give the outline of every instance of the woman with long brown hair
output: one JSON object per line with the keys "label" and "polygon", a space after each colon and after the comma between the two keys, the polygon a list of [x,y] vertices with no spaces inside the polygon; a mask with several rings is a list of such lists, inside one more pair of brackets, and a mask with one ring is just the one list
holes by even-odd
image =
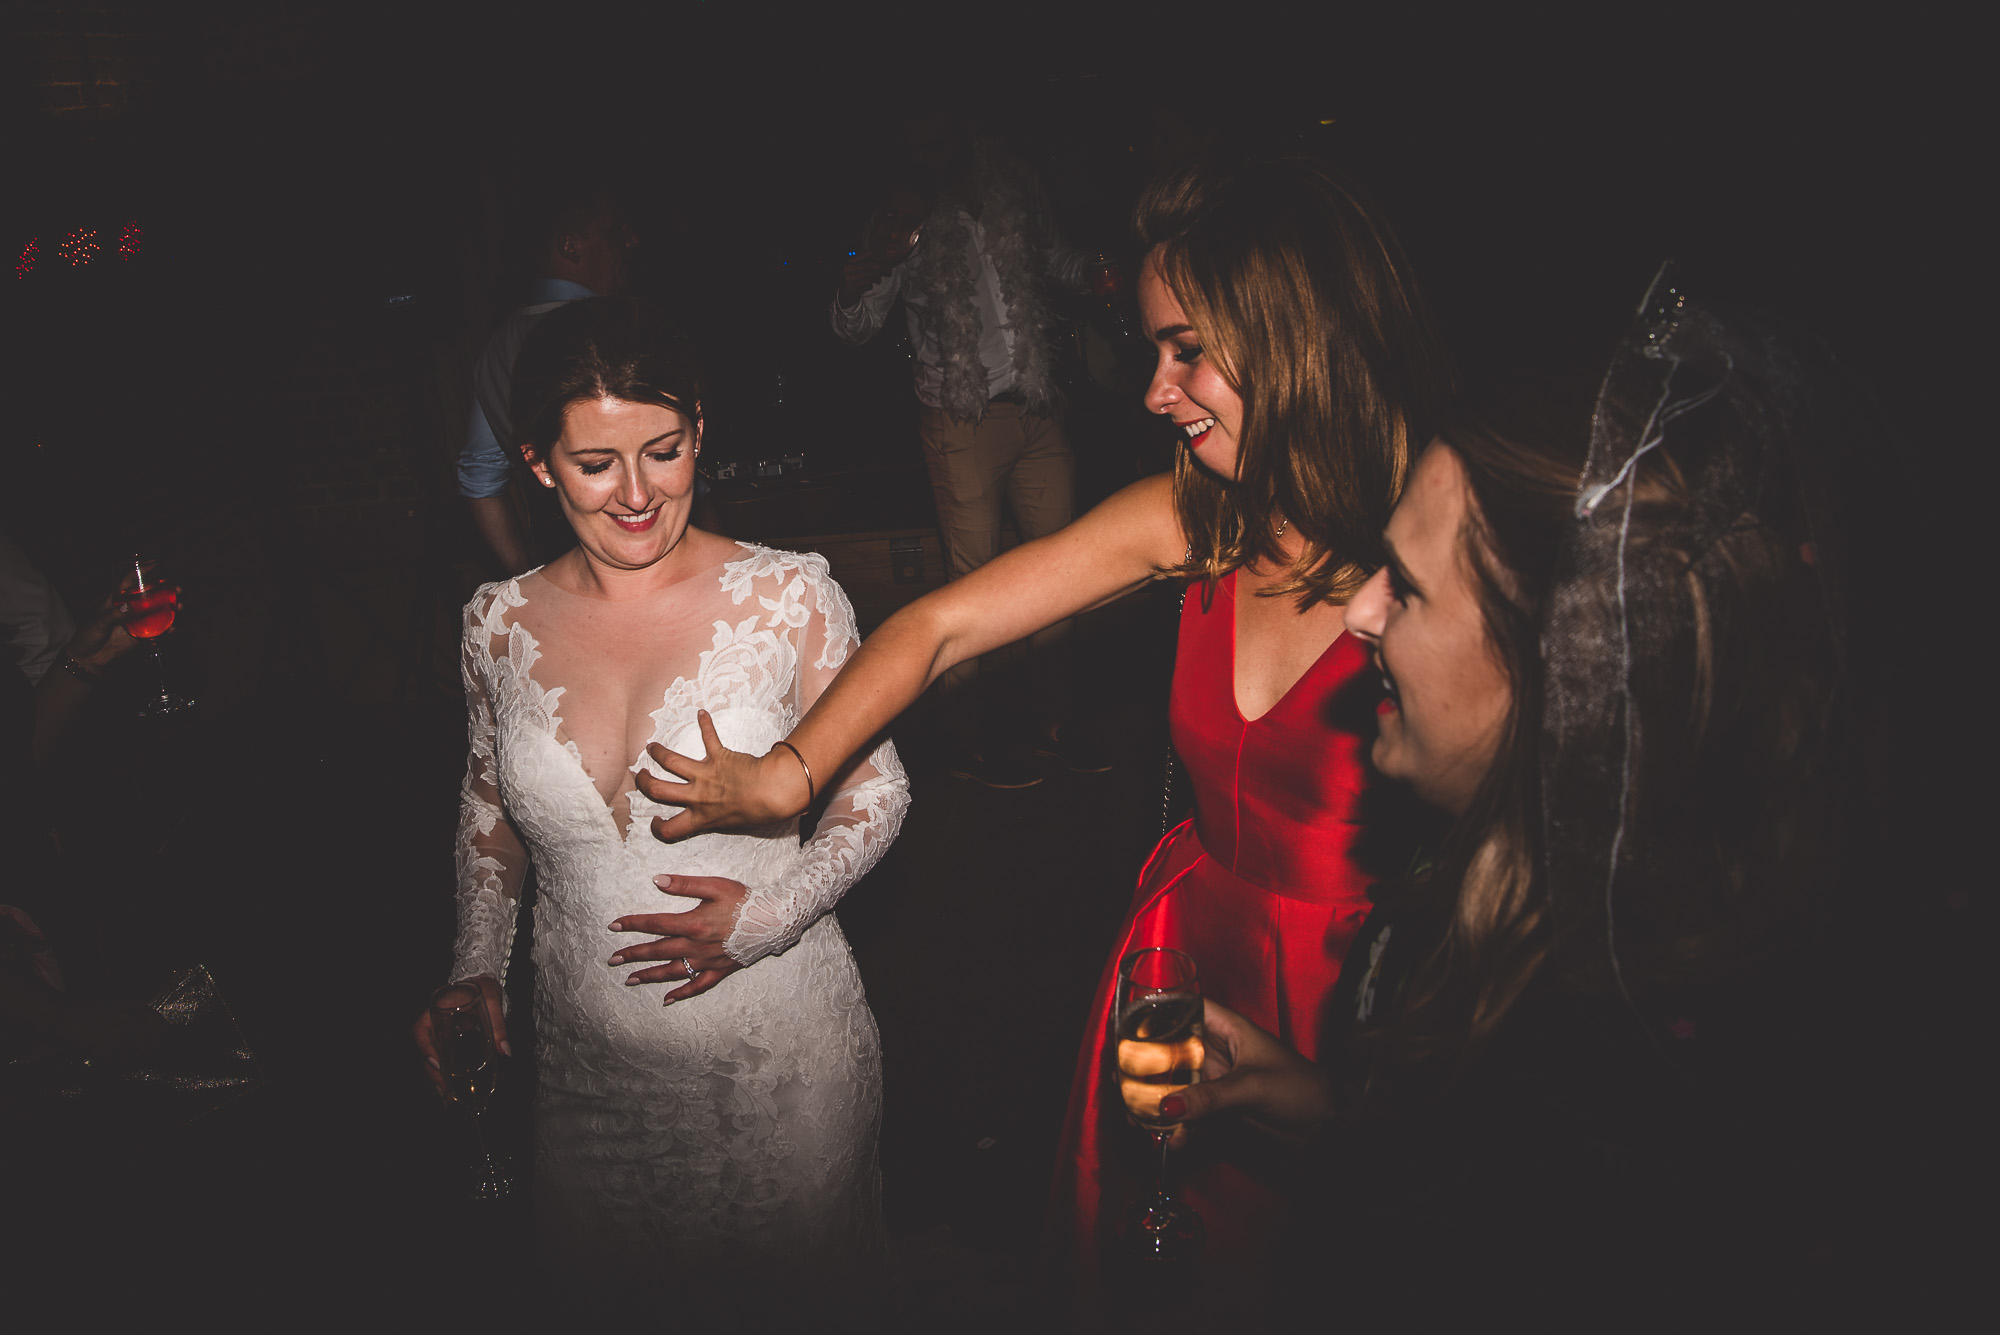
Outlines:
{"label": "woman with long brown hair", "polygon": [[1874,416],[1817,352],[1755,317],[1716,314],[1662,278],[1596,398],[1513,389],[1467,407],[1421,456],[1387,533],[1389,561],[1349,605],[1348,628],[1372,647],[1390,693],[1372,755],[1381,770],[1456,818],[1432,868],[1406,885],[1386,886],[1351,952],[1338,1006],[1345,1031],[1315,1065],[1242,1016],[1210,1009],[1211,1080],[1167,1101],[1170,1115],[1201,1119],[1219,1112],[1318,1144],[1341,1187],[1318,1220],[1363,1292],[1415,1326],[1459,1304],[1488,1318],[1526,1302],[1543,1318],[1610,1294],[1680,1301],[1724,1283],[1772,1282],[1804,1251],[1780,1163],[1829,1105],[1800,1104],[1822,978],[1811,947],[1815,917],[1838,883],[1851,728],[1832,460],[1847,439],[1873,443]]}
{"label": "woman with long brown hair", "polygon": [[[1205,991],[1315,1053],[1344,945],[1365,916],[1367,876],[1354,858],[1374,690],[1365,652],[1344,631],[1344,605],[1382,559],[1378,537],[1444,388],[1440,354],[1411,273],[1386,225],[1339,175],[1303,159],[1208,158],[1173,173],[1146,192],[1136,218],[1147,251],[1138,288],[1144,329],[1159,351],[1146,405],[1172,421],[1186,447],[1172,473],[1135,483],[1062,531],[1022,546],[905,609],[874,634],[789,740],[798,753],[755,760],[721,751],[710,736],[705,763],[658,755],[689,786],[642,785],[687,810],[662,824],[662,838],[796,813],[811,797],[806,774],[839,767],[949,667],[1164,578],[1187,581],[1171,707],[1173,740],[1193,783],[1196,814],[1165,837],[1143,871],[1127,924],[1107,964],[1078,1063],[1052,1207],[1052,1248],[1088,1283],[1156,1162],[1112,1089],[1105,1048],[1115,969],[1122,954],[1145,946],[1177,946],[1197,959]],[[1175,1181],[1207,1222],[1210,1262],[1257,1265],[1284,1219],[1281,1168],[1258,1159],[1248,1138],[1220,1134],[1180,1158]]]}

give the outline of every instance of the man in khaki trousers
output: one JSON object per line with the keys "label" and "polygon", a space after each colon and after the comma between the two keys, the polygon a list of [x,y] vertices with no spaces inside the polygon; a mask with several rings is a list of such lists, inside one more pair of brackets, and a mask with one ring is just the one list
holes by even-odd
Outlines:
{"label": "man in khaki trousers", "polygon": [[[900,301],[909,324],[922,436],[950,578],[968,573],[999,554],[1004,507],[1024,542],[1054,532],[1074,518],[1074,457],[1063,429],[1044,288],[1051,283],[1084,291],[1088,260],[1056,239],[1038,183],[1026,166],[941,119],[907,126],[914,173],[889,193],[872,219],[864,249],[850,254],[829,316],[836,336],[855,345],[875,336]],[[1070,676],[1068,622],[1036,634],[1023,656],[1016,645],[953,669],[943,678],[946,690],[977,695],[978,732],[952,761],[951,771],[994,787],[1024,787],[1041,781],[1035,751],[1085,772],[1110,768],[1068,723]],[[1020,700],[1019,669],[1026,669],[1030,702]]]}
{"label": "man in khaki trousers", "polygon": [[[947,578],[956,578],[991,560],[1000,551],[1003,498],[1023,542],[1058,530],[1072,520],[1075,461],[1058,411],[1038,416],[1021,403],[1002,398],[991,402],[979,423],[954,422],[944,410],[927,406],[921,410],[919,426],[943,539]],[[1080,754],[1066,756],[1054,737],[1021,736],[1018,682],[1008,683],[1005,676],[1027,673],[1027,706],[1039,723],[1058,725],[1069,716],[1070,623],[1066,620],[1037,633],[1027,644],[1026,661],[1007,662],[1007,650],[950,669],[943,679],[946,690],[979,692],[980,734],[970,754],[953,758],[953,772],[994,787],[1017,787],[1039,782],[1040,774],[1024,753],[1034,748],[1061,759],[1090,760]],[[1004,699],[1011,683],[1016,700]]]}

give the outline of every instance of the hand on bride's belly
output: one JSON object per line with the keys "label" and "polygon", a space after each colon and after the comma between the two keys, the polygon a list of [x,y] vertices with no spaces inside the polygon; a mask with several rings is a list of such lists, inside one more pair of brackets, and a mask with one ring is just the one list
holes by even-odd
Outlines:
{"label": "hand on bride's belly", "polygon": [[[741,966],[723,951],[748,890],[741,881],[718,875],[661,874],[652,878],[655,888],[667,895],[700,902],[683,912],[635,913],[622,915],[610,925],[613,932],[647,934],[657,939],[620,947],[609,963],[615,967],[666,962],[633,970],[623,979],[628,985],[671,984],[664,1005],[702,994]],[[719,742],[727,749],[763,753],[783,734],[782,721],[763,709],[736,707],[711,712],[710,720]],[[697,720],[691,719],[664,742],[668,750],[697,759],[706,758],[706,744]],[[641,790],[630,795],[634,821],[672,814],[677,808],[651,800]],[[637,769],[671,785],[681,782],[646,755]]]}
{"label": "hand on bride's belly", "polygon": [[655,939],[634,944],[621,944],[608,962],[613,969],[636,963],[649,964],[624,976],[628,986],[659,983],[676,984],[664,996],[663,1005],[702,994],[741,966],[723,950],[747,891],[741,882],[723,877],[676,875],[655,876],[655,887],[663,893],[700,901],[694,909],[676,913],[644,913],[623,915],[610,924],[611,932],[647,934]]}

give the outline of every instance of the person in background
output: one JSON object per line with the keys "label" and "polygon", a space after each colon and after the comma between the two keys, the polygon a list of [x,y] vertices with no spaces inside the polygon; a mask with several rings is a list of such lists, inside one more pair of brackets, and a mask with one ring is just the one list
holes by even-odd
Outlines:
{"label": "person in background", "polygon": [[[64,893],[64,878],[44,796],[48,760],[109,671],[138,644],[126,631],[112,595],[81,628],[75,626],[58,593],[18,546],[0,533],[0,901],[0,1024],[0,1069],[31,1071],[41,1059],[75,1055],[118,1062],[139,1058],[158,1049],[166,1029],[157,1015],[135,1002],[74,994],[59,960],[58,944],[89,956],[88,935]],[[8,1081],[0,1080],[0,1129],[34,1105],[17,1101]]]}
{"label": "person in background", "polygon": [[1347,626],[1369,646],[1390,690],[1372,755],[1380,769],[1456,819],[1427,873],[1376,888],[1377,907],[1350,950],[1335,1008],[1342,1030],[1313,1060],[1227,1007],[1210,1007],[1208,1077],[1164,1104],[1197,1134],[1236,1123],[1305,1145],[1316,1211],[1301,1221],[1292,1266],[1299,1308],[1370,1327],[1439,1329],[1530,1314],[1542,1329],[1669,1328],[1753,1320],[1752,1294],[1807,1298],[1801,1267],[1845,1194],[1839,1170],[1857,1138],[1839,1130],[1854,1065],[1828,1012],[1840,992],[1814,935],[1839,886],[1852,737],[1839,521],[1830,466],[1850,442],[1880,448],[1887,433],[1829,359],[1767,321],[1692,300],[1662,274],[1596,399],[1515,383],[1469,404],[1422,456],[1386,534],[1390,559],[1349,604]]}
{"label": "person in background", "polygon": [[[1074,518],[1075,459],[1063,426],[1046,284],[1087,291],[1088,259],[1061,243],[1039,182],[1030,168],[951,117],[937,116],[909,122],[910,159],[930,189],[908,182],[894,188],[875,213],[862,250],[849,257],[829,317],[839,339],[855,346],[877,335],[900,300],[909,325],[923,444],[944,545],[947,577],[962,578],[999,555],[1004,502],[1024,543],[1054,532]],[[999,695],[997,657],[983,667],[969,659],[946,677],[947,688],[960,693],[977,683],[978,734],[953,761],[953,772],[995,788],[1024,788],[1042,780],[1030,754],[1037,749],[1084,773],[1110,768],[1086,730],[1071,719],[1071,650],[1066,619],[1036,631],[1027,665],[1036,732]]]}
{"label": "person in background", "polygon": [[5,534],[0,532],[0,655],[23,672],[31,686],[38,684],[60,658],[64,647],[76,630],[69,613],[50,581],[35,567],[26,553]]}
{"label": "person in background", "polygon": [[26,749],[36,770],[44,765],[67,729],[112,665],[138,645],[126,631],[114,595],[108,593],[93,616],[80,628],[75,625],[60,595],[22,549],[0,532],[0,661],[16,671],[21,681],[7,688],[8,696],[30,702],[24,720]]}
{"label": "person in background", "polygon": [[[505,576],[520,575],[570,544],[560,513],[538,500],[529,500],[535,531],[531,534],[513,485],[522,466],[508,413],[512,368],[520,347],[541,317],[569,302],[596,295],[615,295],[628,287],[638,236],[617,197],[606,187],[571,181],[547,197],[537,273],[526,304],[507,317],[494,332],[473,368],[473,397],[458,465],[459,488],[482,540]],[[527,488],[522,495],[534,497],[540,488]]]}

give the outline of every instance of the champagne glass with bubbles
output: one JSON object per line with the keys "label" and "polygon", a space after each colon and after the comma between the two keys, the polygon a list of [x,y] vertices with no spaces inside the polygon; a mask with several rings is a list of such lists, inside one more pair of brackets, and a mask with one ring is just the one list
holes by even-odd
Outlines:
{"label": "champagne glass with bubbles", "polygon": [[1167,1182],[1168,1153],[1173,1124],[1160,1118],[1161,1101],[1198,1081],[1205,1053],[1202,996],[1193,959],[1182,951],[1157,947],[1131,952],[1121,962],[1113,1020],[1117,1071],[1124,1103],[1135,1121],[1154,1136],[1160,1155],[1152,1198],[1142,1203],[1132,1220],[1131,1237],[1142,1257],[1162,1261],[1185,1261],[1199,1254],[1206,1232],[1201,1220],[1190,1205],[1170,1195]]}
{"label": "champagne glass with bubbles", "polygon": [[446,986],[434,995],[430,1009],[432,1036],[448,1103],[467,1112],[473,1127],[479,1157],[471,1172],[470,1194],[474,1200],[496,1200],[513,1194],[512,1177],[489,1150],[483,1132],[483,1112],[497,1084],[500,1057],[493,1039],[485,1000],[478,986],[462,983]]}

